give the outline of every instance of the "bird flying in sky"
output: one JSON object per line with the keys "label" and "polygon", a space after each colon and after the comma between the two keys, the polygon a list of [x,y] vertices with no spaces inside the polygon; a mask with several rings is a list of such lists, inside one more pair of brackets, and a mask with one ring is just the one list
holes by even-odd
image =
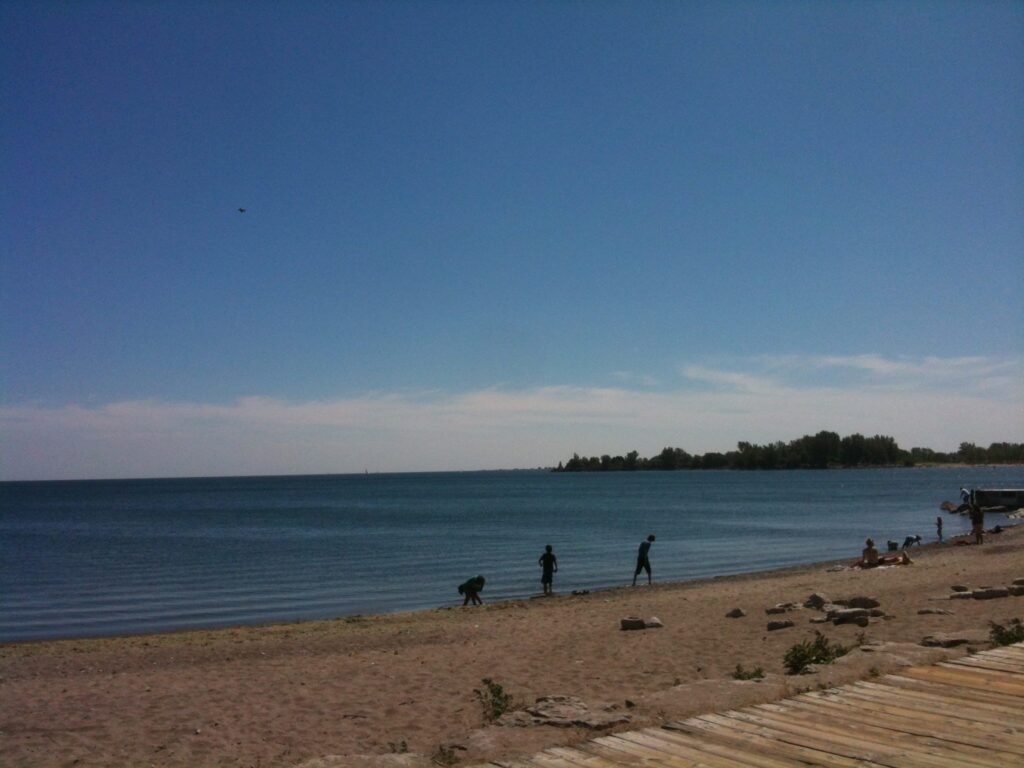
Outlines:
{"label": "bird flying in sky", "polygon": [[245,213],[247,209],[239,207],[238,210],[239,213]]}

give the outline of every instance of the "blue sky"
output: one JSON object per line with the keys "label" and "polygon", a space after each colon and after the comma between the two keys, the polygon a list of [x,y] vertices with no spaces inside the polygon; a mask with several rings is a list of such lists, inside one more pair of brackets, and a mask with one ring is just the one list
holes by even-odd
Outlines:
{"label": "blue sky", "polygon": [[0,478],[24,478],[485,468],[548,465],[573,453],[651,453],[672,444],[698,453],[825,429],[893,434],[901,444],[953,450],[960,441],[1024,440],[1024,10],[1020,3],[28,3],[0,5],[0,301]]}

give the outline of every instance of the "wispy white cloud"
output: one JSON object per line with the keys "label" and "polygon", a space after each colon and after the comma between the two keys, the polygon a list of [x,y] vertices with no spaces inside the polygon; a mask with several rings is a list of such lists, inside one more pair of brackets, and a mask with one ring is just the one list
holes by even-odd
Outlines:
{"label": "wispy white cloud", "polygon": [[[157,400],[124,401],[97,406],[16,404],[0,408],[0,429],[4,435],[0,471],[4,479],[325,472],[466,469],[548,465],[573,454],[623,453],[634,448],[647,456],[670,444],[695,452],[730,449],[740,440],[786,440],[820,430],[891,434],[903,445],[953,449],[962,439],[984,444],[997,440],[1024,441],[1024,369],[1020,362],[975,358],[898,360],[871,356],[754,358],[723,365],[687,365],[680,388],[553,386],[515,389],[490,388],[467,392],[375,392],[356,397],[303,401],[248,396],[229,403],[168,402]],[[845,375],[850,371],[864,373],[870,382]],[[821,372],[842,371],[843,375],[821,377]]]}

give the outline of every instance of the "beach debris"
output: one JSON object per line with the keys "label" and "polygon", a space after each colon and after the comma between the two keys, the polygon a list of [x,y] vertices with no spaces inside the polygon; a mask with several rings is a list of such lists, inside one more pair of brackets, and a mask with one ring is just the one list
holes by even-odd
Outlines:
{"label": "beach debris", "polygon": [[626,617],[620,620],[620,630],[641,630],[646,629],[645,621],[641,618],[637,617]]}
{"label": "beach debris", "polygon": [[836,564],[826,569],[826,572],[839,572],[847,570],[849,567],[841,564]]}
{"label": "beach debris", "polygon": [[1010,593],[1008,589],[1004,587],[987,587],[972,591],[972,597],[975,599],[983,600],[1008,597]]}
{"label": "beach debris", "polygon": [[557,727],[578,727],[596,730],[602,730],[631,721],[631,716],[606,707],[601,710],[593,710],[579,697],[564,695],[549,695],[538,698],[535,703],[517,711],[507,713],[497,720],[496,724],[501,726],[524,727],[538,725],[545,725]]}
{"label": "beach debris", "polygon": [[773,607],[765,609],[765,614],[772,615],[780,614],[799,609],[800,606],[795,603],[789,602],[785,603],[781,603],[777,604]]}
{"label": "beach debris", "polygon": [[839,625],[849,623],[855,623],[861,626],[868,626],[870,613],[867,608],[856,607],[834,610],[829,613],[828,617],[835,625]]}
{"label": "beach debris", "polygon": [[644,621],[644,628],[649,629],[663,628],[664,626],[663,622],[656,616],[652,616]]}
{"label": "beach debris", "polygon": [[728,618],[741,618],[746,616],[746,613],[740,608],[734,608],[724,615]]}
{"label": "beach debris", "polygon": [[767,623],[767,631],[775,631],[796,626],[792,620],[774,620]]}
{"label": "beach debris", "polygon": [[804,607],[819,610],[823,609],[823,607],[832,603],[831,599],[824,595],[819,593],[812,593],[804,603]]}
{"label": "beach debris", "polygon": [[918,610],[917,613],[919,615],[954,615],[953,612],[945,609],[937,608],[926,607]]}
{"label": "beach debris", "polygon": [[591,590],[585,589],[577,589],[579,590],[574,590],[570,593],[574,596],[581,596],[589,594]]}
{"label": "beach debris", "polygon": [[875,597],[857,596],[844,601],[836,601],[837,603],[846,605],[850,608],[863,608],[868,609],[880,607],[880,603]]}
{"label": "beach debris", "polygon": [[965,592],[969,591],[969,587],[962,585],[954,585],[950,588],[954,592]]}
{"label": "beach debris", "polygon": [[983,630],[965,630],[967,631],[938,633],[924,637],[920,644],[927,647],[940,647],[947,648],[970,644],[982,644],[987,645],[989,641],[988,633]]}

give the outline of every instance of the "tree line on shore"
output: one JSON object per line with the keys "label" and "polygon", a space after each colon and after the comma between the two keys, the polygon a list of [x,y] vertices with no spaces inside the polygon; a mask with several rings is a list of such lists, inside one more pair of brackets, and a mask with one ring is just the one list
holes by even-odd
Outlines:
{"label": "tree line on shore", "polygon": [[893,437],[882,435],[867,437],[858,433],[841,438],[836,432],[822,431],[814,435],[806,435],[787,443],[779,441],[762,445],[739,441],[736,451],[691,454],[681,448],[667,446],[657,456],[642,458],[635,449],[625,455],[581,457],[577,454],[551,471],[558,472],[625,471],[698,469],[780,469],[839,468],[894,466],[914,466],[920,464],[1009,464],[1024,463],[1024,443],[992,443],[987,449],[968,442],[961,443],[957,451],[949,453],[918,447],[907,450],[900,448]]}

